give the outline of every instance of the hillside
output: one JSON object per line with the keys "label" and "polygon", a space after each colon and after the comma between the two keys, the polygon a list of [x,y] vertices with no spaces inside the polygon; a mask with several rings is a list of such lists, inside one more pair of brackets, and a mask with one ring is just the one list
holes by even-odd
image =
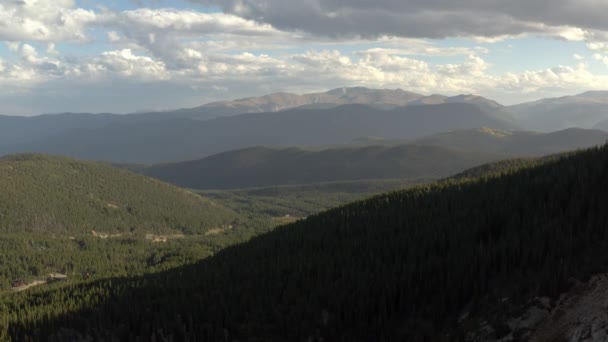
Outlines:
{"label": "hillside", "polygon": [[67,158],[34,154],[8,156],[0,159],[0,232],[36,232],[48,234],[90,234],[91,230],[115,233],[142,232],[194,232],[203,233],[208,229],[227,224],[233,221],[236,215],[231,211],[197,195],[164,183],[123,170],[97,163],[80,161]]}
{"label": "hillside", "polygon": [[459,150],[490,153],[504,157],[534,157],[595,146],[603,144],[608,140],[608,133],[600,130],[573,128],[547,133],[524,131],[511,131],[485,128],[445,132],[419,139],[413,142],[419,144],[448,147]]}
{"label": "hillside", "polygon": [[101,128],[72,130],[56,136],[18,145],[0,147],[0,153],[39,152],[66,155],[79,158],[128,163],[155,163],[198,158],[230,150],[260,145],[274,146],[281,145],[322,145],[346,143],[361,137],[372,136],[390,139],[412,139],[450,130],[469,129],[483,126],[500,129],[513,129],[515,125],[485,112],[475,105],[463,103],[446,103],[448,104],[400,107],[388,110],[383,110],[363,105],[345,105],[333,108],[316,110],[296,109],[279,112],[246,114],[204,121],[183,119],[133,124],[112,124]]}
{"label": "hillside", "polygon": [[[40,154],[22,154],[0,158],[0,250],[0,294],[12,290],[34,291],[36,287],[51,287],[59,284],[76,284],[89,280],[120,276],[149,274],[195,262],[209,256],[223,247],[246,240],[250,237],[273,228],[270,218],[255,213],[246,218],[214,201],[204,198],[197,194],[136,174],[102,164]],[[61,281],[54,280],[53,274],[63,277]]]}
{"label": "hillside", "polygon": [[300,185],[290,185],[227,190],[199,190],[197,193],[235,211],[246,216],[253,215],[263,215],[270,216],[274,222],[281,222],[285,223],[359,200],[383,193],[400,190],[416,185],[433,181],[433,179],[426,178],[422,179],[382,179],[328,182]]}
{"label": "hillside", "polygon": [[334,148],[317,151],[310,151],[299,148],[287,148],[277,149],[262,147],[257,147],[217,154],[204,159],[177,163],[154,165],[139,171],[146,175],[184,187],[199,189],[212,189],[239,188],[338,181],[399,178],[404,179],[429,178],[441,178],[497,158],[490,154],[461,152],[444,147],[414,145],[403,145],[399,146],[371,146],[347,148]]}
{"label": "hillside", "polygon": [[[4,331],[17,340],[47,336],[77,339],[85,335],[119,339],[248,340],[403,340],[411,341],[494,340],[513,337],[526,341],[538,326],[548,332],[555,323],[545,311],[521,329],[526,311],[537,300],[546,308],[561,308],[553,301],[577,279],[584,281],[608,268],[607,212],[603,209],[608,203],[608,150],[607,146],[567,155],[537,166],[526,166],[481,179],[451,180],[376,197],[331,210],[284,227],[235,247],[229,248],[198,264],[148,277],[116,279],[78,287],[57,289],[34,296],[14,296],[5,307]],[[34,301],[38,306],[29,312],[28,320],[20,319],[16,308],[29,307]],[[76,299],[76,305],[66,306],[62,300],[67,297]],[[560,332],[562,338],[569,338],[571,331]]]}
{"label": "hillside", "polygon": [[607,120],[603,120],[597,123],[597,124],[593,126],[593,128],[599,130],[608,131],[608,118]]}

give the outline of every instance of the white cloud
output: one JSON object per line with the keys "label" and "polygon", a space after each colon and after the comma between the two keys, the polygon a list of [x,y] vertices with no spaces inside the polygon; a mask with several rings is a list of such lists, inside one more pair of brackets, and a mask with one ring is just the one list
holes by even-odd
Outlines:
{"label": "white cloud", "polygon": [[140,9],[121,12],[110,16],[104,20],[125,25],[125,27],[140,30],[161,30],[166,33],[173,33],[177,32],[189,35],[196,35],[214,33],[233,33],[245,35],[272,35],[279,32],[267,24],[262,24],[233,15],[218,13],[205,13],[185,10],[163,9],[154,9],[142,8]]}
{"label": "white cloud", "polygon": [[489,52],[487,48],[477,47],[472,48],[466,47],[437,47],[426,43],[427,44],[409,45],[397,48],[386,47],[388,48],[380,47],[371,48],[360,52],[364,54],[369,53],[369,54],[378,53],[392,55],[405,55],[428,56],[453,56],[477,54],[485,54]]}
{"label": "white cloud", "polygon": [[115,31],[108,31],[107,34],[108,41],[112,43],[116,43],[121,41],[121,39],[120,34]]}
{"label": "white cloud", "polygon": [[74,7],[74,1],[70,0],[16,0],[14,1],[4,1],[0,3],[0,40],[11,41],[22,41],[26,40],[41,41],[82,41],[86,39],[86,26],[96,21],[96,12]]}
{"label": "white cloud", "polygon": [[146,56],[136,55],[129,49],[118,50],[105,52],[99,57],[94,59],[93,62],[88,64],[91,69],[100,72],[106,71],[112,74],[117,74],[122,76],[133,77],[143,80],[166,79],[168,76],[164,63],[162,61],[158,61]]}
{"label": "white cloud", "polygon": [[590,72],[586,63],[580,63],[574,66],[559,66],[552,68],[541,70],[528,71],[518,74],[508,73],[500,77],[498,80],[497,88],[502,89],[508,92],[517,92],[541,94],[548,92],[566,92],[572,89],[600,89],[608,86],[608,78],[604,76],[597,76]]}
{"label": "white cloud", "polygon": [[56,55],[60,54],[59,53],[56,49],[56,47],[55,43],[51,42],[50,41],[47,45],[47,49],[46,50],[47,54]]}
{"label": "white cloud", "polygon": [[600,54],[601,53],[597,53],[593,54],[593,56],[594,59],[603,63],[607,66],[608,66],[608,56]]}
{"label": "white cloud", "polygon": [[233,15],[220,13],[205,13],[187,10],[141,8],[139,9],[120,12],[106,12],[100,19],[100,23],[111,29],[108,33],[108,41],[115,43],[143,48],[156,57],[162,59],[168,68],[175,69],[196,68],[198,64],[192,64],[200,59],[196,57],[193,62],[189,57],[195,57],[191,52],[198,48],[212,46],[208,43],[202,46],[200,40],[208,41],[219,38],[220,42],[215,44],[227,44],[223,41],[246,40],[251,41],[253,36],[259,39],[274,39],[287,35],[266,24],[262,24]]}

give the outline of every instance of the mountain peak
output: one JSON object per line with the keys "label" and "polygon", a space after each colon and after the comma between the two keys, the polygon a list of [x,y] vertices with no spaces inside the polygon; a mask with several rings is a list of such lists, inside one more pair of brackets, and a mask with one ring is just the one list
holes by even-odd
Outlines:
{"label": "mountain peak", "polygon": [[395,89],[379,89],[363,87],[342,87],[330,90],[324,93],[337,96],[351,95],[374,94],[391,94],[409,96],[413,96],[411,95],[422,97],[423,95],[408,91],[403,90],[399,88]]}
{"label": "mountain peak", "polygon": [[608,100],[608,90],[592,90],[594,91],[589,91],[581,93],[582,94],[575,95],[575,97],[594,98],[596,98],[594,99],[600,98],[604,100]]}

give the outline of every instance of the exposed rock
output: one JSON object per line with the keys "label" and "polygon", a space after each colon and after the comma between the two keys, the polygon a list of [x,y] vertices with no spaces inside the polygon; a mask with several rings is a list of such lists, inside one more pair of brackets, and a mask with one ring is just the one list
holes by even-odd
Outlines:
{"label": "exposed rock", "polygon": [[550,316],[541,323],[532,336],[531,341],[536,341],[540,342],[561,340],[565,341],[574,342],[608,341],[608,274],[604,274],[593,277],[589,282],[577,286],[567,293],[561,296],[560,300],[552,311]]}
{"label": "exposed rock", "polygon": [[561,295],[557,302],[545,297],[537,298],[525,306],[518,309],[504,302],[494,313],[490,314],[482,320],[475,322],[475,317],[461,316],[460,324],[467,333],[465,339],[472,342],[498,342],[521,341],[544,342],[556,341],[579,342],[597,342],[608,341],[608,273],[595,276],[585,283],[577,283],[567,292]]}

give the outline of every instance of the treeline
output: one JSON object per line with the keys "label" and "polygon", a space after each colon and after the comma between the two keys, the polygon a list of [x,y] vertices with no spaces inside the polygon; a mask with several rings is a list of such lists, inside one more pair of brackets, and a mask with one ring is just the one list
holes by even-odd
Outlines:
{"label": "treeline", "polygon": [[284,186],[230,190],[208,190],[196,191],[201,195],[237,212],[242,215],[250,216],[268,215],[276,217],[288,215],[294,217],[304,217],[382,193],[403,189],[414,185],[432,181],[432,179],[401,179],[385,180],[370,180],[335,182],[319,183],[302,185]]}
{"label": "treeline", "polygon": [[440,341],[465,340],[466,328],[458,323],[458,317],[466,311],[470,319],[486,317],[488,309],[507,298],[516,305],[540,295],[555,296],[568,287],[569,278],[581,279],[608,269],[608,210],[608,150],[607,146],[565,156],[533,167],[502,170],[498,176],[473,179],[454,179],[376,197],[318,214],[225,250],[200,263],[148,276],[113,279],[2,298],[0,306],[0,336],[14,340],[76,340],[80,339],[149,341]]}

